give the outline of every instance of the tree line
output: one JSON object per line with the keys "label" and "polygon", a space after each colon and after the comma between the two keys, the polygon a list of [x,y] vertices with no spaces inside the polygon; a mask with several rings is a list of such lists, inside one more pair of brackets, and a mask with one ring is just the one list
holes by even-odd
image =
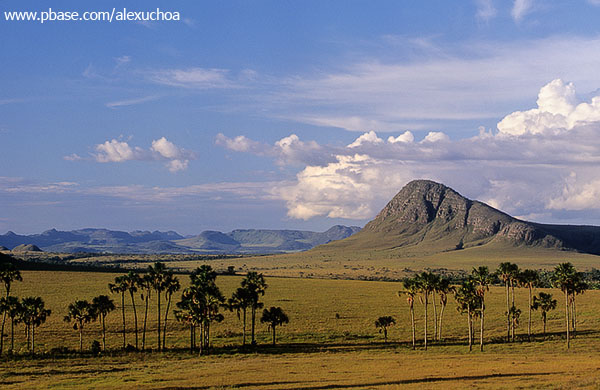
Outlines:
{"label": "tree line", "polygon": [[[408,305],[412,332],[412,348],[416,349],[415,299],[417,299],[424,305],[423,348],[427,350],[429,335],[429,302],[433,308],[434,332],[433,338],[437,341],[442,340],[442,326],[443,314],[448,302],[448,296],[452,294],[457,304],[457,310],[467,318],[467,336],[469,351],[471,351],[475,334],[475,321],[479,319],[479,339],[480,351],[484,350],[484,339],[486,306],[485,298],[491,284],[498,282],[504,285],[506,293],[506,308],[505,312],[507,329],[506,340],[514,343],[516,330],[520,323],[522,312],[515,304],[515,287],[528,288],[528,303],[527,338],[531,341],[532,310],[539,310],[542,318],[544,338],[546,333],[547,313],[557,308],[557,300],[553,298],[552,294],[540,292],[534,297],[533,292],[535,288],[546,286],[539,271],[528,269],[522,270],[514,263],[502,262],[493,273],[487,266],[474,267],[468,277],[457,285],[452,285],[449,278],[430,272],[423,272],[403,281],[403,290],[398,291],[398,296],[405,297]],[[565,300],[565,315],[566,345],[569,349],[572,334],[576,331],[576,297],[589,289],[583,273],[577,271],[571,263],[566,262],[556,266],[550,276],[552,287],[558,288],[563,292]],[[377,327],[383,329],[387,341],[387,327],[395,323],[394,317],[381,317],[375,322]]]}
{"label": "tree line", "polygon": [[[248,314],[251,327],[250,336],[250,345],[256,345],[255,331],[258,311],[264,306],[260,299],[265,293],[268,286],[263,275],[256,272],[248,272],[230,298],[226,300],[216,283],[217,274],[208,264],[199,267],[191,273],[189,286],[181,291],[180,298],[172,309],[173,297],[181,288],[181,284],[177,276],[161,262],[157,262],[147,268],[144,273],[131,271],[126,274],[115,277],[114,281],[108,284],[108,290],[119,297],[121,309],[122,335],[122,349],[145,351],[149,346],[147,335],[149,308],[152,298],[156,305],[156,349],[160,351],[167,349],[166,338],[170,311],[176,320],[189,326],[190,334],[190,350],[208,354],[210,347],[210,333],[211,325],[225,320],[221,310],[235,311],[242,324],[242,346],[246,345]],[[23,281],[20,271],[11,262],[0,262],[0,279],[5,289],[5,294],[0,300],[0,311],[2,318],[0,333],[0,356],[4,351],[5,327],[10,320],[10,344],[9,353],[14,353],[14,326],[21,323],[25,326],[28,347],[31,354],[35,352],[35,329],[45,322],[51,314],[41,297],[25,297],[20,299],[11,295],[11,288],[14,282]],[[64,321],[72,325],[79,335],[79,351],[84,352],[84,329],[90,322],[99,321],[101,325],[102,351],[107,351],[105,318],[118,308],[112,298],[107,295],[100,295],[90,300],[77,300],[69,304]],[[262,311],[260,322],[266,324],[272,333],[272,344],[276,343],[276,328],[290,321],[288,317],[281,307],[271,307]],[[126,295],[131,303],[133,314],[134,345],[127,343],[127,321],[125,310]],[[143,319],[139,321],[137,307],[141,305],[143,309]]]}

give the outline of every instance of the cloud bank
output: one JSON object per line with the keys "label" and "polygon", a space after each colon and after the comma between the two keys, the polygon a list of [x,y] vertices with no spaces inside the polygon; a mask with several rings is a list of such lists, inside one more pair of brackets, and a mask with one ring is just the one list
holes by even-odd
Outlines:
{"label": "cloud bank", "polygon": [[600,210],[600,172],[597,168],[600,163],[600,95],[585,102],[578,100],[574,84],[555,79],[538,90],[537,108],[510,113],[501,120],[494,131],[482,128],[471,138],[452,140],[443,132],[431,132],[418,141],[410,131],[383,139],[373,131],[365,132],[345,147],[325,145],[300,140],[296,135],[283,138],[272,145],[261,143],[242,136],[231,138],[218,134],[216,143],[232,151],[245,152],[274,158],[281,164],[304,164],[294,182],[275,185],[270,192],[286,202],[289,217],[303,219],[324,216],[334,218],[369,219],[404,185],[412,179],[425,178],[440,181],[457,189],[467,196],[484,201],[514,215],[541,220],[554,220],[567,212],[588,209]]}

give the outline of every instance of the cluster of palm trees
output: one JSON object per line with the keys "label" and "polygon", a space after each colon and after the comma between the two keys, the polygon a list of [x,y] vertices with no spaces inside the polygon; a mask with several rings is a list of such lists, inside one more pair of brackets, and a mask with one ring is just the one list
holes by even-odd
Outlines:
{"label": "cluster of palm trees", "polygon": [[11,341],[9,353],[14,353],[14,330],[15,324],[22,323],[25,327],[27,343],[30,353],[34,355],[35,349],[35,329],[45,322],[52,312],[45,308],[45,303],[41,297],[24,297],[20,299],[18,297],[10,295],[12,283],[23,280],[20,272],[11,262],[0,262],[0,280],[4,286],[5,290],[5,294],[0,300],[0,311],[2,314],[2,321],[0,333],[0,356],[4,351],[4,334],[7,318],[10,319],[11,335]]}
{"label": "cluster of palm trees", "polygon": [[83,352],[83,335],[84,325],[93,321],[100,319],[102,327],[102,350],[106,351],[106,334],[105,319],[108,313],[116,309],[113,301],[107,295],[101,295],[94,298],[91,303],[86,300],[78,300],[68,305],[68,315],[65,316],[63,320],[69,323],[73,323],[73,329],[79,331],[80,352]]}
{"label": "cluster of palm trees", "polygon": [[[251,344],[256,345],[255,330],[257,310],[262,309],[263,303],[259,300],[265,293],[267,286],[263,275],[255,272],[249,272],[241,282],[241,286],[235,290],[227,301],[216,283],[217,273],[208,265],[204,265],[191,272],[189,286],[182,291],[181,298],[175,305],[174,315],[177,320],[188,325],[190,332],[190,350],[208,354],[210,347],[210,330],[213,323],[223,322],[224,316],[219,312],[222,308],[237,312],[238,317],[242,323],[242,344],[246,345],[247,312],[251,317]],[[125,296],[129,295],[134,316],[135,349],[139,349],[139,336],[136,293],[140,293],[140,299],[144,306],[143,324],[141,331],[141,350],[147,349],[146,337],[149,308],[151,297],[155,297],[156,304],[157,340],[157,350],[166,350],[167,326],[173,295],[182,288],[178,278],[162,263],[158,262],[150,266],[143,275],[132,271],[125,275],[118,276],[108,286],[111,293],[120,294],[122,322],[123,349],[127,346],[127,330],[125,310]],[[84,324],[101,318],[103,326],[103,350],[105,347],[104,317],[115,308],[112,300],[101,310],[94,302],[104,296],[99,296],[91,303],[84,301],[76,301],[69,306],[69,314],[64,320],[75,324],[73,328],[80,331],[80,349],[82,349],[82,334]],[[273,307],[263,311],[261,322],[266,323],[273,334],[273,344],[275,341],[275,331],[276,327],[288,322],[288,318],[281,308]],[[163,317],[162,302],[166,302]]]}
{"label": "cluster of palm trees", "polygon": [[[526,287],[529,293],[528,306],[528,323],[527,336],[531,341],[531,310],[540,310],[542,319],[545,338],[547,313],[556,308],[557,302],[551,294],[540,292],[537,296],[533,296],[533,289],[541,286],[540,272],[530,269],[520,270],[517,264],[505,262],[500,264],[496,272],[491,272],[487,266],[474,267],[471,274],[457,286],[452,286],[448,278],[429,272],[423,272],[405,280],[403,284],[404,289],[398,292],[398,296],[407,296],[412,330],[412,348],[416,348],[416,336],[414,306],[417,297],[424,306],[424,349],[427,349],[428,337],[428,306],[431,298],[434,314],[434,340],[441,340],[442,318],[448,295],[453,292],[459,313],[467,314],[468,342],[469,350],[472,350],[474,335],[474,322],[477,317],[480,321],[479,338],[480,350],[483,352],[485,320],[485,297],[490,285],[498,280],[505,285],[506,293],[506,307],[507,341],[514,341],[516,330],[520,323],[521,311],[515,305],[515,287]],[[553,286],[561,289],[565,296],[565,308],[567,348],[570,348],[570,335],[576,328],[576,313],[575,298],[588,288],[582,273],[576,271],[571,263],[563,263],[556,266],[551,276]],[[440,306],[439,317],[437,312],[436,298]]]}

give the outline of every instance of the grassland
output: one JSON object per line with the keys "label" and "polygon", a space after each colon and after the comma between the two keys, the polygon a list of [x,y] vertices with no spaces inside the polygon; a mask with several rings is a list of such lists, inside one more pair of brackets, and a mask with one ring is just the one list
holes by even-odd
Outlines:
{"label": "grassland", "polygon": [[[487,297],[486,334],[486,351],[468,353],[466,345],[466,318],[458,313],[452,300],[446,310],[443,333],[446,343],[432,345],[428,351],[412,351],[409,346],[410,328],[405,301],[396,296],[400,283],[350,280],[328,280],[297,278],[267,278],[268,288],[264,300],[265,306],[281,306],[290,315],[290,323],[279,330],[279,346],[269,347],[270,336],[265,326],[258,325],[258,349],[241,350],[241,325],[234,313],[225,313],[225,321],[213,327],[213,355],[201,356],[187,354],[188,329],[172,320],[167,339],[169,352],[126,353],[116,352],[121,344],[121,323],[119,311],[111,313],[108,318],[108,345],[115,350],[100,357],[80,357],[75,353],[54,356],[43,353],[57,347],[78,348],[78,333],[62,320],[69,302],[109,293],[106,286],[116,274],[67,272],[24,271],[24,282],[14,284],[15,295],[41,295],[53,313],[36,335],[38,359],[0,360],[0,385],[3,389],[40,388],[144,388],[167,389],[183,388],[212,389],[237,388],[254,389],[429,388],[598,388],[600,384],[600,357],[596,354],[600,347],[600,291],[589,291],[578,298],[578,334],[567,352],[562,338],[563,314],[559,309],[549,315],[547,341],[537,335],[532,342],[504,343],[501,338],[505,334],[504,309],[504,289],[493,286]],[[386,345],[372,323],[381,315],[393,315],[399,323],[390,330],[390,342]],[[240,282],[240,276],[219,276],[218,283],[227,297]],[[100,339],[100,325],[92,322],[85,330],[85,344],[88,348],[93,339]],[[147,338],[150,347],[156,347],[156,325],[153,304]],[[132,309],[127,300],[128,342],[133,344]],[[422,340],[422,305],[416,304],[418,334]],[[23,330],[19,326],[17,334],[17,350],[25,352]],[[526,308],[526,290],[518,289],[517,306]],[[534,332],[542,330],[539,314],[534,313]],[[527,313],[525,309],[519,334],[526,332]],[[560,291],[550,290],[562,303]],[[185,285],[187,276],[179,276]]]}

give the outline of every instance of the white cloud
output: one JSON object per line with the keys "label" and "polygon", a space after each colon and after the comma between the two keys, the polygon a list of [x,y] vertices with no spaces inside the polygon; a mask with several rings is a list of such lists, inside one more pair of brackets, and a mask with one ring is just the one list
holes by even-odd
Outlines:
{"label": "white cloud", "polygon": [[137,98],[117,101],[109,102],[104,105],[109,108],[114,108],[118,107],[135,105],[151,101],[158,99],[158,96],[152,95],[153,96],[148,96]]}
{"label": "white cloud", "polygon": [[[538,92],[541,85],[557,77],[570,80],[579,85],[600,85],[600,77],[594,64],[600,63],[600,37],[568,37],[552,36],[542,39],[514,41],[509,43],[478,41],[471,41],[456,45],[441,45],[431,40],[428,47],[418,46],[418,54],[388,58],[384,61],[366,55],[333,71],[293,76],[273,84],[266,95],[257,94],[260,102],[269,108],[267,115],[315,125],[336,127],[354,131],[394,132],[417,129],[431,130],[440,127],[440,122],[457,124],[468,121],[472,127],[473,121],[494,119],[513,111],[515,106],[528,104],[525,97]],[[409,47],[397,51],[413,53],[417,43],[406,43]]]}
{"label": "white cloud", "polygon": [[405,143],[412,143],[414,140],[414,136],[411,131],[407,131],[402,134],[396,137],[390,136],[387,138],[388,143],[400,143],[398,142]]}
{"label": "white cloud", "polygon": [[178,69],[168,69],[150,72],[149,79],[154,82],[160,84],[179,87],[199,89],[228,88],[232,88],[236,86],[232,81],[227,78],[228,70],[212,68],[208,69],[195,67],[196,68]]}
{"label": "white cloud", "polygon": [[[443,132],[431,132],[420,142],[415,142],[411,132],[389,137],[385,143],[374,131],[364,132],[346,147],[314,145],[315,154],[323,156],[321,164],[317,156],[300,159],[305,165],[297,175],[295,182],[277,186],[272,193],[285,201],[289,217],[303,219],[324,216],[333,218],[370,219],[410,179],[427,178],[443,182],[471,198],[478,199],[513,215],[529,216],[555,222],[574,210],[593,209],[600,215],[600,122],[600,98],[593,98],[590,103],[578,103],[573,85],[555,79],[540,89],[537,109],[510,114],[498,124],[499,132],[495,133],[481,126],[471,138],[452,140]],[[274,151],[281,150],[281,144],[292,145],[300,141],[294,134],[273,145],[263,144],[243,137],[244,144],[260,145],[255,148],[242,148],[249,152],[285,161]]]}
{"label": "white cloud", "polygon": [[[137,146],[131,147],[128,142],[113,139],[95,146],[96,153],[92,155],[97,162],[106,163],[112,162],[120,163],[133,160],[144,161],[156,161],[167,160],[166,166],[172,173],[187,169],[190,159],[195,159],[195,154],[178,147],[164,137],[161,138],[153,141],[151,147],[147,150]],[[63,158],[72,161],[82,160],[82,158],[75,154]]]}
{"label": "white cloud", "polygon": [[447,142],[451,139],[444,133],[442,132],[429,132],[426,136],[421,142],[424,143]]}
{"label": "white cloud", "polygon": [[103,163],[112,162],[122,162],[132,160],[140,160],[144,159],[145,153],[140,147],[132,147],[126,142],[120,141],[113,139],[110,141],[106,141],[102,144],[98,144],[95,148],[97,152],[95,155],[96,161]]}
{"label": "white cloud", "polygon": [[486,22],[495,17],[497,13],[497,11],[494,5],[492,0],[476,0],[477,11],[476,14],[476,18],[481,21]]}
{"label": "white cloud", "polygon": [[261,156],[267,156],[275,158],[278,164],[282,165],[291,164],[319,164],[328,162],[332,160],[330,153],[322,148],[314,141],[307,142],[300,140],[296,134],[292,134],[277,141],[272,145],[261,143],[250,139],[242,135],[230,138],[220,133],[215,137],[215,143],[230,150],[238,152],[247,152]]}
{"label": "white cloud", "polygon": [[517,136],[525,134],[539,134],[572,130],[576,126],[600,121],[600,96],[593,97],[589,103],[583,102],[577,103],[575,87],[572,83],[565,84],[562,80],[556,79],[541,88],[537,101],[538,107],[527,111],[518,111],[508,115],[499,122],[497,126],[502,134]]}
{"label": "white cloud", "polygon": [[360,136],[353,142],[346,147],[350,148],[354,148],[362,145],[366,143],[375,144],[379,144],[383,143],[383,140],[377,136],[377,135],[374,131],[370,131],[370,132],[364,134]]}
{"label": "white cloud", "polygon": [[63,159],[67,161],[80,161],[84,159],[76,153],[72,153],[72,154],[64,156]]}
{"label": "white cloud", "polygon": [[511,14],[515,22],[519,22],[523,19],[526,14],[530,13],[532,9],[534,0],[514,0],[513,6]]}

